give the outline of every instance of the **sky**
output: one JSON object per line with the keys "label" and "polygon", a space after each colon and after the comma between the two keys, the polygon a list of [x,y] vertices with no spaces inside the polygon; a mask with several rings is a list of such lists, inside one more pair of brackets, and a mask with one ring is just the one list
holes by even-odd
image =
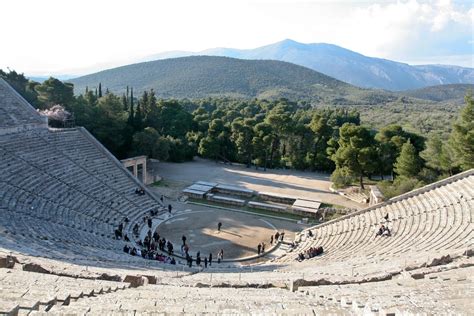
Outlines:
{"label": "sky", "polygon": [[369,56],[390,59],[411,64],[447,64],[474,67],[474,2],[461,0],[398,0],[364,1],[358,0],[125,0],[16,0],[2,2],[0,9],[1,48],[0,53],[0,69],[10,69],[30,75],[80,75],[131,63],[144,57],[166,51],[180,50],[195,51],[218,47],[227,47],[243,49],[254,48],[287,39],[291,39],[304,43],[332,43]]}

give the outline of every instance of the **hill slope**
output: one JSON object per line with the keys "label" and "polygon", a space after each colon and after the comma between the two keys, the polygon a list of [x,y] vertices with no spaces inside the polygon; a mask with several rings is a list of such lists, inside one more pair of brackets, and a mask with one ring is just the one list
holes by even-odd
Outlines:
{"label": "hill slope", "polygon": [[[255,59],[278,60],[289,62],[307,67],[342,81],[361,87],[385,89],[395,91],[414,89],[429,86],[445,84],[466,83],[474,83],[474,69],[455,66],[432,65],[414,66],[389,60],[369,57],[335,45],[323,43],[305,44],[289,40],[285,40],[273,44],[253,49],[245,50],[226,48],[218,48],[206,50],[198,53],[188,52],[188,55],[200,55],[223,56],[245,59]],[[183,56],[187,53],[181,51],[175,55],[171,52],[158,54],[147,57],[147,60],[154,60],[158,59]]]}
{"label": "hill slope", "polygon": [[368,104],[381,103],[392,100],[397,97],[387,92],[360,89],[310,69],[300,66],[285,62],[264,60],[243,60],[225,57],[199,56],[192,56],[134,64],[107,70],[70,80],[74,85],[76,94],[83,92],[87,86],[91,88],[97,86],[100,82],[112,92],[120,93],[125,91],[126,86],[134,87],[135,91],[139,93],[146,89],[154,89],[158,97],[167,98],[203,98],[213,96],[225,96],[241,98],[259,98],[274,99],[283,97],[296,100],[308,100],[318,103],[347,104]]}
{"label": "hill slope", "polygon": [[414,90],[404,91],[403,94],[410,97],[438,102],[443,101],[449,101],[459,103],[464,103],[464,97],[469,93],[474,93],[474,84],[450,84],[448,85],[444,85],[432,86]]}

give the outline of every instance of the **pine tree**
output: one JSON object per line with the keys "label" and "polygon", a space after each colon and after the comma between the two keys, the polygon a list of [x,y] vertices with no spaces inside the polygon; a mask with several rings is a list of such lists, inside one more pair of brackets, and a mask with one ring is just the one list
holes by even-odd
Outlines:
{"label": "pine tree", "polygon": [[466,106],[462,109],[461,114],[457,122],[453,126],[453,130],[450,137],[450,142],[455,154],[456,163],[460,166],[462,170],[467,170],[474,167],[474,101],[469,94],[466,98]]}
{"label": "pine tree", "polygon": [[409,139],[402,147],[401,152],[395,163],[395,171],[399,176],[409,178],[414,177],[418,174],[422,167],[420,159],[415,147],[411,143]]}

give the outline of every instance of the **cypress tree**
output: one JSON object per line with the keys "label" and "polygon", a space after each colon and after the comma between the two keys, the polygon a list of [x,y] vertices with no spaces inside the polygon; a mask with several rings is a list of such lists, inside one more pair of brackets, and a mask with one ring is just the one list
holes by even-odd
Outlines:
{"label": "cypress tree", "polygon": [[102,90],[101,83],[99,83],[98,92],[98,97],[101,98],[102,96]]}

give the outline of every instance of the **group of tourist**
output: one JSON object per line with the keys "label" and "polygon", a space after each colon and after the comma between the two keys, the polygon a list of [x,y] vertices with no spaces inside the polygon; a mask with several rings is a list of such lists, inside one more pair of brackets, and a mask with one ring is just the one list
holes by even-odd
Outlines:
{"label": "group of tourist", "polygon": [[145,259],[154,260],[165,263],[175,265],[176,261],[173,257],[167,256],[161,253],[152,250],[150,251],[145,250],[147,249],[142,249],[134,247],[130,247],[126,244],[123,249],[124,252],[129,254],[133,256],[140,256]]}
{"label": "group of tourist", "polygon": [[387,237],[391,236],[391,232],[389,228],[386,226],[382,224],[381,226],[376,233],[376,236],[387,236]]}
{"label": "group of tourist", "polygon": [[140,195],[140,196],[145,195],[145,192],[143,188],[136,188],[135,190],[135,194]]}
{"label": "group of tourist", "polygon": [[302,261],[306,259],[310,259],[323,253],[323,247],[321,246],[317,246],[319,247],[312,247],[303,252],[299,253],[297,261]]}

